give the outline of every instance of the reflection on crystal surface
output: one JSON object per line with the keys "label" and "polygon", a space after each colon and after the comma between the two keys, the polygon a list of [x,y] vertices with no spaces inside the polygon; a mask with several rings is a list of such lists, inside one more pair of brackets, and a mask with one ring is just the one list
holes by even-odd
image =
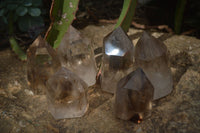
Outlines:
{"label": "reflection on crystal surface", "polygon": [[58,71],[47,81],[47,92],[48,106],[49,110],[56,120],[57,119],[72,118],[76,117],[80,117],[84,115],[84,114],[87,110],[89,105],[87,101],[87,96],[85,91],[87,88],[87,84],[76,75],[67,69],[63,67]]}
{"label": "reflection on crystal surface", "polygon": [[104,91],[112,93],[114,93],[116,89],[116,85],[119,80],[120,79],[126,75],[131,71],[132,71],[133,59],[133,45],[131,41],[121,27],[119,27],[109,34],[104,38],[103,51],[103,63],[101,68],[102,72],[101,83],[101,87]]}
{"label": "reflection on crystal surface", "polygon": [[27,63],[27,76],[30,86],[34,91],[34,93],[39,94],[43,94],[45,91],[45,83],[51,75],[53,75],[57,70],[60,66],[60,63],[55,51],[54,50],[51,46],[47,44],[41,36],[39,36],[32,44],[27,51],[27,58],[28,56]]}
{"label": "reflection on crystal surface", "polygon": [[132,72],[128,75],[120,80],[117,85],[117,88],[115,98],[115,105],[114,103],[116,117],[117,117],[124,120],[129,120],[136,115],[140,115],[139,116],[140,119],[147,118],[150,114],[152,106],[152,101],[153,97],[154,89],[152,85],[141,68],[139,68]]}
{"label": "reflection on crystal surface", "polygon": [[83,38],[77,30],[71,26],[70,26],[61,43],[59,46],[58,50],[58,54],[61,61],[62,66],[67,68],[76,74],[82,79],[90,86],[94,84],[95,84],[96,80],[95,79],[97,71],[96,65],[95,63],[93,50],[91,46],[90,45],[90,41],[85,38]]}
{"label": "reflection on crystal surface", "polygon": [[173,84],[171,72],[168,61],[168,53],[167,48],[164,43],[163,43],[157,39],[148,34],[149,33],[144,32],[142,36],[139,40],[136,46],[135,53],[135,57],[136,65],[142,68],[154,87],[154,100],[157,99],[158,99],[167,95],[172,91]]}

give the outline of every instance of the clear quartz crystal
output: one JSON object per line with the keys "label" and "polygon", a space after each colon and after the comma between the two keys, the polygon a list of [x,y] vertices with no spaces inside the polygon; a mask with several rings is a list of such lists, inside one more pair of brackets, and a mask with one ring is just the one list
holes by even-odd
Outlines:
{"label": "clear quartz crystal", "polygon": [[45,90],[45,84],[49,77],[55,73],[58,69],[61,66],[58,58],[56,53],[53,48],[49,45],[47,43],[41,36],[38,36],[34,42],[32,43],[27,51],[27,76],[29,83],[30,87],[33,89],[34,93],[39,94],[44,94]]}
{"label": "clear quartz crystal", "polygon": [[138,115],[139,117],[139,119],[144,119],[148,117],[151,113],[153,96],[154,90],[153,86],[150,82],[141,68],[139,68],[129,74],[118,82],[117,87],[114,106],[115,112],[116,117],[117,117],[124,120],[129,120],[133,118],[134,116]]}
{"label": "clear quartz crystal", "polygon": [[96,80],[96,76],[97,70],[94,58],[94,55],[93,50],[90,44],[90,41],[83,37],[76,29],[71,26],[70,25],[69,29],[64,36],[62,41],[58,49],[58,54],[61,61],[62,66],[67,68],[76,74],[88,84],[88,86],[95,84]]}
{"label": "clear quartz crystal", "polygon": [[109,34],[104,38],[103,49],[103,62],[101,68],[101,88],[105,91],[110,93],[114,93],[116,89],[117,83],[119,80],[133,70],[132,67],[133,67],[133,63],[134,47],[131,41],[121,27],[119,27]]}
{"label": "clear quartz crystal", "polygon": [[173,86],[173,82],[170,67],[169,68],[168,53],[167,48],[164,43],[163,43],[157,39],[145,32],[144,32],[142,36],[136,45],[135,53],[135,57],[136,65],[142,68],[154,87],[154,100],[158,99],[167,95],[172,92]]}
{"label": "clear quartz crystal", "polygon": [[87,90],[87,84],[75,74],[69,70],[63,67],[51,77],[49,79],[46,84],[47,88],[47,92],[48,108],[51,113],[55,119],[74,118],[83,116],[87,110],[89,105],[87,101],[86,88]]}

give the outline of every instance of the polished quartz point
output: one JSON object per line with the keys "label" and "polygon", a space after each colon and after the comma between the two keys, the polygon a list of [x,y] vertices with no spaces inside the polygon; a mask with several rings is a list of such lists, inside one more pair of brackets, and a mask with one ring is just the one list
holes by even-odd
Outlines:
{"label": "polished quartz point", "polygon": [[129,120],[133,118],[134,117],[139,116],[138,119],[144,119],[148,117],[151,113],[153,96],[154,90],[153,86],[150,82],[141,68],[139,68],[129,74],[118,82],[117,87],[114,106],[115,112],[116,117],[125,120]]}
{"label": "polished quartz point", "polygon": [[39,35],[33,43],[32,43],[27,51],[27,73],[28,83],[35,94],[44,94],[45,90],[45,84],[49,77],[55,73],[61,65],[60,64],[59,60],[55,51],[50,45],[48,45],[46,41],[40,36]]}
{"label": "polished quartz point", "polygon": [[63,67],[51,77],[49,79],[46,84],[47,88],[47,92],[48,108],[51,113],[55,119],[74,118],[83,116],[87,110],[89,105],[87,101],[87,97],[86,93],[87,85],[85,82],[72,72],[65,68]]}
{"label": "polished quartz point", "polygon": [[96,76],[97,70],[95,62],[93,50],[91,46],[90,41],[83,37],[76,29],[71,26],[70,25],[69,29],[64,36],[64,37],[58,49],[58,54],[61,61],[62,66],[67,68],[76,74],[88,84],[88,86],[95,84],[96,80]]}
{"label": "polished quartz point", "polygon": [[101,88],[105,91],[110,93],[114,93],[116,89],[117,82],[123,77],[132,71],[133,59],[134,51],[134,47],[131,41],[127,35],[123,30],[121,27],[119,27],[105,37],[103,43],[103,62],[101,68]]}
{"label": "polished quartz point", "polygon": [[157,39],[145,32],[144,32],[142,36],[136,45],[135,53],[135,57],[136,65],[142,68],[154,87],[154,100],[165,96],[172,92],[173,84],[171,72],[168,61],[168,53],[167,48],[164,43],[163,43]]}

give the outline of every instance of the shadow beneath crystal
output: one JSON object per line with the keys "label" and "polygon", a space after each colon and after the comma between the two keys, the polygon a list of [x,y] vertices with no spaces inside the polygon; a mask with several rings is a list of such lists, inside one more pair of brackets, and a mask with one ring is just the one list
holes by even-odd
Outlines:
{"label": "shadow beneath crystal", "polygon": [[138,114],[136,114],[129,120],[132,122],[136,124],[140,124],[142,121],[142,120]]}

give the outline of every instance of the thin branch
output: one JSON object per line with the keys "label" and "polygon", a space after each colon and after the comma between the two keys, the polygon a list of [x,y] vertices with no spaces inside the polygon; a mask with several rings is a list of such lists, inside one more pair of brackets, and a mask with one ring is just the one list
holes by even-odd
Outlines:
{"label": "thin branch", "polygon": [[[173,31],[170,27],[169,29],[169,26],[165,25],[151,26],[141,24],[137,23],[134,21],[133,20],[131,24],[136,28],[145,30],[148,29],[154,29],[163,30],[163,29],[170,33],[173,33]],[[99,22],[100,23],[108,23],[115,24],[117,21],[117,19],[111,20],[100,19]]]}

